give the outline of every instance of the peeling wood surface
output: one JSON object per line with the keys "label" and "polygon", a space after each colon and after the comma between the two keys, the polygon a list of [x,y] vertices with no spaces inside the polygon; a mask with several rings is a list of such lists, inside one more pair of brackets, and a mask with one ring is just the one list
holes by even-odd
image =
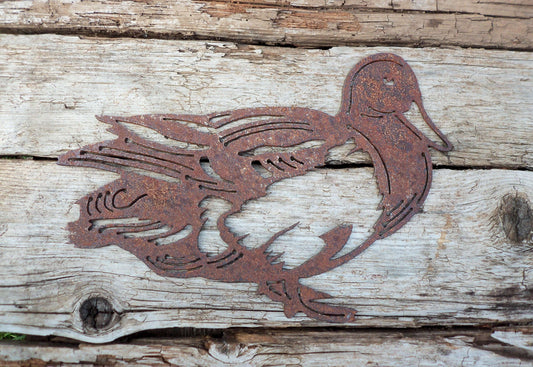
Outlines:
{"label": "peeling wood surface", "polygon": [[[435,122],[454,144],[455,150],[446,156],[435,156],[435,164],[462,167],[498,167],[531,169],[533,165],[533,94],[533,60],[531,53],[507,51],[391,48],[334,48],[327,50],[314,50],[236,45],[232,43],[185,41],[85,38],[51,35],[0,35],[0,155],[29,155],[45,157],[56,157],[65,151],[110,138],[106,125],[96,121],[95,114],[128,115],[146,113],[207,113],[245,107],[276,106],[294,106],[309,107],[332,114],[336,114],[340,104],[341,87],[348,72],[362,57],[379,52],[392,52],[406,58],[418,77],[426,109]],[[329,158],[329,163],[370,163],[366,157],[348,154],[351,148],[346,146],[333,152]],[[423,130],[425,126],[415,108],[409,118]]]}
{"label": "peeling wood surface", "polygon": [[131,366],[235,366],[345,366],[349,365],[362,366],[469,366],[533,366],[532,334],[526,332],[502,331],[475,331],[393,332],[355,331],[319,332],[266,330],[263,334],[244,331],[226,332],[222,338],[201,337],[191,338],[167,338],[133,339],[127,343],[120,343],[97,346],[86,344],[53,344],[42,342],[16,343],[0,343],[0,362],[7,367],[26,366],[30,363],[35,366],[43,366],[62,360],[61,366]]}
{"label": "peeling wood surface", "polygon": [[444,45],[510,49],[533,49],[533,8],[527,0],[518,0],[507,2],[490,1],[486,2],[453,0],[438,2],[434,0],[416,2],[403,0],[369,2],[360,0],[307,1],[299,0],[224,1],[194,0],[149,2],[145,1],[128,1],[114,2],[102,0],[98,1],[4,1],[0,3],[0,28],[13,32],[51,32],[163,37],[224,39],[239,42],[293,45],[312,47],[327,47],[335,45],[376,45],[390,43],[419,46],[440,46]]}
{"label": "peeling wood surface", "polygon": [[[5,331],[42,335],[59,335],[92,342],[105,342],[142,330],[181,327],[213,328],[246,327],[328,326],[300,315],[289,320],[284,316],[281,305],[256,294],[255,285],[222,283],[203,279],[174,279],[158,277],[133,255],[114,246],[88,250],[76,249],[68,240],[65,224],[77,218],[79,208],[74,203],[79,197],[114,179],[116,175],[91,169],[62,167],[51,162],[26,160],[0,160],[0,234],[0,328]],[[378,242],[356,259],[330,272],[305,280],[305,284],[334,295],[333,303],[348,305],[359,311],[354,327],[401,327],[514,324],[526,324],[532,321],[533,253],[530,235],[518,244],[507,238],[502,226],[504,220],[524,221],[529,219],[502,208],[502,199],[508,194],[525,198],[530,208],[533,195],[533,172],[504,170],[439,170],[435,172],[434,184],[423,210],[395,235]],[[302,222],[291,236],[274,244],[276,251],[285,251],[288,264],[298,264],[323,246],[317,236],[340,222],[354,222],[354,231],[348,246],[355,246],[367,235],[374,220],[379,199],[371,168],[329,169],[325,168],[301,177],[286,180],[273,185],[270,195],[246,206],[245,210],[227,222],[237,234],[252,233],[246,245],[253,246],[289,223]],[[109,327],[98,330],[88,328],[80,318],[80,305],[85,299],[98,296],[108,299],[116,313]],[[217,233],[209,223],[199,245],[216,251]],[[220,210],[220,203],[213,202],[210,210]]]}

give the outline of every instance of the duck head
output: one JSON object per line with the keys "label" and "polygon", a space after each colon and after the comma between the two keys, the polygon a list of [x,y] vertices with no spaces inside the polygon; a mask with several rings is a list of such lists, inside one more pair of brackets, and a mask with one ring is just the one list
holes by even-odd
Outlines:
{"label": "duck head", "polygon": [[[415,133],[427,140],[427,146],[442,151],[450,151],[453,147],[447,138],[432,121],[423,107],[421,94],[415,74],[407,63],[399,56],[387,53],[381,53],[364,58],[351,70],[347,77],[344,85],[342,98],[343,104],[339,113],[342,120],[356,129],[361,116],[376,117],[388,115],[395,115]],[[438,143],[429,139],[405,118],[403,114],[409,110],[413,102],[417,105],[424,120],[442,141]]]}

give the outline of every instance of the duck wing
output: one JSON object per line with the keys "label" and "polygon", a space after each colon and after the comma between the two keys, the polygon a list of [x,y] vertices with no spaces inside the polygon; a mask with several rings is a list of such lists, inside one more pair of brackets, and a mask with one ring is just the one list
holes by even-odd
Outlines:
{"label": "duck wing", "polygon": [[254,186],[254,181],[264,187],[283,178],[291,177],[303,174],[309,170],[323,164],[328,149],[332,147],[339,139],[335,130],[331,128],[334,124],[333,117],[322,112],[306,108],[290,107],[268,107],[260,108],[241,109],[208,115],[206,123],[215,128],[225,157],[231,158],[234,162],[220,161],[226,165],[234,166],[234,178],[240,177],[247,186]]}
{"label": "duck wing", "polygon": [[[127,117],[99,116],[98,120],[110,125],[109,132],[118,135],[116,139],[89,145],[62,155],[58,160],[61,165],[89,167],[120,173],[121,178],[80,199],[81,216],[79,220],[70,224],[73,242],[82,247],[96,247],[116,243],[139,256],[146,253],[142,248],[158,249],[158,243],[171,244],[180,247],[171,253],[198,257],[197,244],[178,237],[185,234],[195,239],[202,227],[200,201],[209,196],[219,196],[233,203],[232,212],[237,211],[245,201],[265,195],[267,185],[283,178],[302,174],[324,161],[325,131],[332,118],[322,112],[300,108],[260,108],[239,110],[207,115],[143,115]],[[221,220],[219,230],[228,244],[235,242]]]}
{"label": "duck wing", "polygon": [[214,181],[218,187],[224,190],[238,190],[230,187],[229,182],[240,181],[242,192],[262,175],[262,184],[269,184],[280,179],[297,175],[324,163],[326,152],[339,138],[336,131],[331,129],[333,117],[313,109],[276,107],[242,109],[206,115],[169,114],[165,115],[141,115],[128,117],[98,116],[99,120],[111,125],[109,131],[117,135],[117,139],[91,145],[69,152],[61,157],[58,163],[66,165],[87,166],[121,173],[125,170],[134,170],[140,174],[165,175],[182,181],[191,180],[201,183]]}

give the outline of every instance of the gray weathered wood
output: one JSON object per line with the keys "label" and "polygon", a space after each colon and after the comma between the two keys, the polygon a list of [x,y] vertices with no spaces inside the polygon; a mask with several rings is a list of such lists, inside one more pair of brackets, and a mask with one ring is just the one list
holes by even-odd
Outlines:
{"label": "gray weathered wood", "polygon": [[[118,175],[90,169],[57,166],[51,162],[24,160],[0,160],[0,294],[0,330],[41,335],[60,335],[92,342],[104,342],[141,330],[176,327],[223,328],[234,326],[312,326],[327,325],[299,315],[291,319],[285,318],[281,305],[256,294],[254,284],[230,284],[202,279],[172,279],[157,276],[133,255],[113,246],[89,250],[78,249],[68,242],[66,223],[77,219],[79,208],[74,203],[78,198],[112,179]],[[333,302],[356,308],[359,313],[353,327],[417,327],[427,325],[482,325],[502,323],[527,323],[532,321],[531,292],[533,284],[533,250],[530,236],[521,243],[512,243],[501,230],[499,210],[503,196],[511,194],[533,199],[533,172],[501,170],[437,170],[433,186],[423,210],[396,234],[375,244],[358,258],[330,272],[305,280],[305,283],[334,296]],[[322,245],[317,236],[339,223],[354,223],[354,232],[348,246],[354,246],[367,235],[374,220],[379,199],[370,168],[351,169],[322,169],[304,176],[282,181],[274,185],[268,198],[252,202],[238,215],[227,222],[237,234],[252,233],[245,245],[256,246],[277,230],[297,221],[302,222],[295,230],[274,244],[276,251],[286,251],[285,259],[291,267],[309,257]],[[117,323],[98,332],[85,329],[78,313],[81,302],[92,296],[101,296],[109,300],[118,314]],[[209,222],[200,245],[216,251],[217,233]],[[214,201],[209,209],[220,210],[220,204]]]}
{"label": "gray weathered wood", "polygon": [[[253,331],[208,331],[208,337],[140,338],[99,347],[52,337],[50,343],[32,340],[22,343],[0,341],[0,366],[57,365],[73,366],[282,365],[533,366],[533,231],[533,171],[454,169],[479,167],[533,170],[533,58],[531,53],[487,50],[386,47],[335,47],[322,51],[214,42],[92,38],[50,35],[21,35],[25,33],[211,39],[244,43],[322,47],[346,45],[463,46],[533,51],[533,7],[530,0],[420,0],[283,0],[85,1],[57,0],[51,1],[0,1],[0,156],[37,156],[54,158],[67,150],[112,137],[93,115],[174,112],[204,113],[234,108],[273,105],[305,106],[336,114],[344,75],[361,57],[377,52],[394,52],[406,58],[419,78],[426,107],[438,126],[449,136],[457,148],[447,156],[432,151],[434,162],[455,170],[438,169],[425,209],[398,233],[373,245],[366,253],[335,270],[303,282],[335,296],[331,302],[357,308],[358,319],[346,329],[310,329],[305,326],[330,326],[304,317],[284,318],[281,305],[255,293],[254,284],[229,284],[200,279],[173,279],[156,276],[134,256],[113,246],[90,251],[73,248],[64,226],[78,217],[76,199],[118,176],[89,169],[59,167],[48,161],[0,159],[0,331],[65,336],[88,342],[106,342],[138,331],[186,327],[167,335],[182,335],[187,328],[251,327]],[[349,247],[354,248],[369,232],[379,199],[370,168],[334,169],[330,167],[273,185],[269,197],[250,203],[227,223],[238,234],[251,233],[243,243],[255,247],[288,223],[301,222],[298,227],[271,245],[289,267],[299,265],[323,245],[318,236],[339,223],[355,224]],[[110,326],[95,330],[85,325],[80,316],[80,304],[91,296],[109,299],[115,312]],[[219,252],[224,247],[210,219],[200,239],[201,250]],[[366,155],[348,155],[350,145],[332,151],[328,163],[371,163]],[[222,201],[209,200],[208,214],[215,215],[226,209]],[[502,323],[515,326],[498,329]]]}
{"label": "gray weathered wood", "polygon": [[0,28],[12,31],[35,32],[99,33],[109,35],[128,35],[182,38],[187,37],[220,38],[242,42],[298,45],[314,47],[365,43],[372,45],[388,43],[431,46],[450,45],[515,49],[531,49],[533,45],[532,5],[524,0],[505,3],[493,1],[485,2],[455,0],[438,2],[434,0],[419,2],[402,0],[370,2],[361,0],[343,1],[264,0],[260,1],[198,1],[192,0],[151,2],[147,1],[65,1],[4,1],[0,3]]}
{"label": "gray weathered wood", "polygon": [[[205,113],[245,107],[270,106],[294,106],[311,107],[334,115],[339,107],[341,90],[346,74],[362,57],[378,52],[392,52],[401,55],[410,63],[418,77],[426,109],[437,124],[450,138],[456,148],[448,156],[435,156],[436,163],[444,165],[533,168],[533,59],[530,53],[505,51],[386,48],[335,48],[328,50],[309,50],[235,45],[231,43],[150,40],[85,38],[49,35],[18,36],[0,35],[0,155],[29,155],[53,157],[70,149],[111,137],[105,130],[107,126],[96,121],[94,114],[127,115],[145,113]],[[330,163],[370,163],[364,156],[346,156],[351,147],[344,147],[331,154]],[[422,129],[425,125],[416,111],[409,116]]]}
{"label": "gray weathered wood", "polygon": [[[481,2],[476,0],[447,0],[439,2],[435,0],[414,1],[410,0],[378,0],[369,2],[368,0],[250,0],[238,2],[240,3],[258,5],[267,5],[283,7],[295,7],[329,9],[348,9],[355,8],[359,10],[367,10],[371,11],[386,10],[392,10],[397,12],[406,11],[421,11],[430,13],[449,12],[468,14],[479,14],[505,17],[528,18],[533,17],[533,10],[531,4],[526,0],[488,1]],[[234,0],[206,0],[203,2],[230,3],[238,3]]]}
{"label": "gray weathered wood", "polygon": [[65,367],[82,366],[202,366],[318,366],[417,366],[421,367],[488,366],[498,367],[533,366],[532,335],[525,332],[506,331],[470,331],[448,331],[388,332],[362,331],[312,332],[303,330],[291,331],[270,331],[263,334],[243,331],[227,332],[223,338],[198,337],[194,338],[170,338],[134,339],[128,342],[95,346],[87,344],[53,344],[41,342],[0,343],[0,361],[5,367],[26,366],[31,362],[37,367],[58,363]]}

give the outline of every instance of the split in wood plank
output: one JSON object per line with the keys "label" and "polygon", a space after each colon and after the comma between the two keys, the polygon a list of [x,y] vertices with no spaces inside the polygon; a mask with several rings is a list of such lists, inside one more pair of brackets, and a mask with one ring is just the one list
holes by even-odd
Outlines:
{"label": "split in wood plank", "polygon": [[[310,107],[334,115],[339,109],[342,86],[348,71],[363,57],[379,52],[392,52],[404,57],[417,75],[426,109],[433,120],[454,144],[455,149],[447,155],[434,155],[437,165],[477,167],[533,168],[533,59],[530,53],[505,51],[386,48],[335,48],[328,50],[312,50],[236,45],[232,43],[150,40],[85,38],[51,35],[0,35],[0,155],[22,155],[54,157],[71,149],[114,137],[105,131],[108,126],[95,120],[96,114],[125,115],[156,113],[191,113],[202,114],[245,107],[282,106]],[[328,159],[329,163],[371,163],[362,155],[349,155],[350,145],[334,151]],[[414,105],[409,117],[423,132],[430,132]]]}
{"label": "split in wood plank", "polygon": [[261,333],[241,330],[225,332],[222,338],[203,337],[181,338],[136,338],[124,343],[100,345],[35,342],[0,342],[0,362],[6,367],[27,366],[29,362],[36,366],[42,366],[59,363],[65,367],[82,366],[186,366],[318,366],[419,366],[423,367],[471,365],[482,366],[533,366],[533,354],[531,329],[518,330],[465,330],[400,332],[396,331],[381,332],[377,331],[335,331],[321,332],[301,330],[266,330]]}
{"label": "split in wood plank", "polygon": [[187,38],[221,39],[247,43],[259,43],[316,47],[326,47],[342,45],[362,45],[399,44],[415,46],[452,46],[531,50],[533,46],[533,7],[526,1],[516,1],[506,4],[494,1],[480,3],[472,0],[464,2],[459,0],[439,2],[433,0],[415,3],[406,0],[380,1],[370,6],[367,1],[301,1],[297,0],[285,1],[274,0],[250,1],[205,1],[193,0],[148,2],[144,1],[111,2],[107,1],[70,1],[0,1],[0,30],[23,32],[59,32],[73,34],[91,34],[159,37],[180,39]]}
{"label": "split in wood plank", "polygon": [[[283,314],[282,305],[256,294],[256,285],[223,283],[197,278],[190,279],[164,278],[156,275],[133,255],[115,246],[89,250],[77,249],[69,242],[65,224],[78,218],[79,208],[74,203],[78,198],[117,177],[117,175],[92,169],[65,167],[42,161],[0,160],[0,234],[0,330],[41,335],[53,334],[93,342],[105,342],[142,330],[178,327],[216,328],[238,327],[319,326],[328,325],[299,315],[288,320]],[[432,189],[423,210],[396,234],[373,245],[359,257],[333,271],[302,281],[307,285],[335,296],[331,302],[355,308],[359,314],[353,327],[404,327],[470,325],[531,322],[533,316],[531,306],[533,281],[531,232],[519,243],[512,242],[502,229],[502,221],[516,220],[513,210],[502,209],[502,200],[509,194],[524,198],[530,207],[533,196],[533,172],[501,170],[436,170]],[[266,198],[251,202],[227,223],[236,234],[252,233],[245,244],[255,246],[287,224],[299,221],[302,225],[273,244],[277,252],[284,252],[288,266],[296,266],[323,246],[318,235],[340,223],[353,223],[354,229],[348,246],[354,247],[368,234],[375,219],[379,198],[370,167],[354,169],[324,169],[277,183]],[[101,297],[110,301],[114,321],[97,331],[80,318],[80,305],[90,297]],[[218,235],[213,223],[208,223],[199,241],[208,251],[219,251]],[[219,202],[211,201],[210,210],[222,210]]]}

